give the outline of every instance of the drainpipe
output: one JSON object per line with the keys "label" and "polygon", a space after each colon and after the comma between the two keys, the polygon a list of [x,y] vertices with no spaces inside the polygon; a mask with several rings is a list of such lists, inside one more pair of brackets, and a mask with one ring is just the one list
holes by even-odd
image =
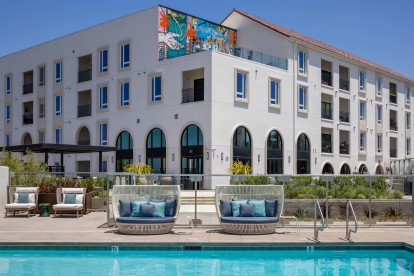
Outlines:
{"label": "drainpipe", "polygon": [[293,146],[292,155],[291,162],[292,160],[293,169],[292,174],[296,174],[296,168],[297,164],[296,159],[296,147],[295,132],[296,128],[295,124],[296,120],[297,112],[296,104],[297,100],[297,42],[296,40],[293,44],[293,69],[292,67],[293,75],[293,101],[292,105],[293,109],[292,108],[293,113],[292,120],[292,132]]}

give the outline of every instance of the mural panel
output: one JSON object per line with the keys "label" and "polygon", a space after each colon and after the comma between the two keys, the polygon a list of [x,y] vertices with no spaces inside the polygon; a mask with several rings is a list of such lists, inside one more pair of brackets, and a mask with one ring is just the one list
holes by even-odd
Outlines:
{"label": "mural panel", "polygon": [[159,6],[159,13],[158,40],[158,50],[159,60],[167,59],[207,50],[219,51],[226,53],[232,53],[237,41],[237,31],[205,20],[175,11],[165,7]]}

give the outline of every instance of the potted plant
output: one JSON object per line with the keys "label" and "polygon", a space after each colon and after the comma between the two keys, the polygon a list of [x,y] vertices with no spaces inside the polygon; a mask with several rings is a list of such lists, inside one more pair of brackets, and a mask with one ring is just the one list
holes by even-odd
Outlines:
{"label": "potted plant", "polygon": [[[153,172],[153,170],[151,166],[144,163],[139,162],[139,163],[135,165],[133,164],[129,164],[124,166],[123,169],[124,172],[129,172],[139,174],[147,174],[145,175],[152,174]],[[137,178],[135,182],[136,182],[137,185],[141,184],[147,184],[147,183],[152,181],[151,177],[150,179],[144,178],[146,179]]]}
{"label": "potted plant", "polygon": [[246,181],[246,175],[252,173],[252,169],[249,163],[244,164],[243,162],[238,160],[233,162],[230,167],[227,171],[236,176],[232,176],[231,180],[231,184],[236,185],[237,185]]}

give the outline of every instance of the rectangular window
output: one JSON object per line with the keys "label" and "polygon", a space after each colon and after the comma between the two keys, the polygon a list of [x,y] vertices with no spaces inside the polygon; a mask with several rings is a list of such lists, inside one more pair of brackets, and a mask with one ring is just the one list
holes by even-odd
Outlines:
{"label": "rectangular window", "polygon": [[45,98],[39,98],[38,101],[38,113],[39,111],[38,116],[40,118],[44,118],[45,116]]}
{"label": "rectangular window", "polygon": [[365,151],[365,141],[366,133],[362,131],[360,133],[360,151]]}
{"label": "rectangular window", "polygon": [[302,51],[299,51],[298,54],[298,70],[299,74],[305,74],[307,73],[306,58],[306,52]]}
{"label": "rectangular window", "polygon": [[365,91],[366,75],[366,73],[362,71],[360,71],[359,74],[359,90],[361,91]]}
{"label": "rectangular window", "polygon": [[55,144],[60,144],[62,143],[61,138],[62,138],[61,135],[61,130],[60,128],[56,128],[55,131]]}
{"label": "rectangular window", "polygon": [[122,45],[121,46],[121,51],[120,55],[121,65],[120,63],[121,68],[126,68],[130,66],[130,45],[128,44],[124,44]]}
{"label": "rectangular window", "polygon": [[408,104],[409,106],[410,102],[410,89],[411,88],[407,87],[405,89],[405,94],[406,104]]}
{"label": "rectangular window", "polygon": [[45,143],[45,134],[43,130],[40,130],[38,133],[39,143]]}
{"label": "rectangular window", "polygon": [[279,101],[280,95],[279,91],[280,83],[278,80],[272,79],[270,81],[269,89],[270,87],[269,98],[269,104],[272,106],[279,106]]}
{"label": "rectangular window", "polygon": [[300,86],[299,88],[298,105],[299,110],[303,111],[307,111],[307,88],[305,87]]}
{"label": "rectangular window", "polygon": [[107,160],[102,160],[101,166],[102,172],[107,172],[108,170]]}
{"label": "rectangular window", "polygon": [[12,90],[12,77],[13,76],[9,75],[7,76],[6,77],[6,94],[10,94]]}
{"label": "rectangular window", "polygon": [[100,73],[104,73],[108,71],[108,50],[106,49],[104,50],[100,50],[99,53],[99,71]]}
{"label": "rectangular window", "polygon": [[406,154],[407,156],[410,155],[411,149],[411,140],[412,139],[408,138],[406,140]]}
{"label": "rectangular window", "polygon": [[61,83],[62,81],[62,62],[59,62],[55,63],[55,83]]}
{"label": "rectangular window", "polygon": [[108,90],[107,86],[103,86],[99,87],[99,109],[102,110],[107,109],[108,107]]}
{"label": "rectangular window", "polygon": [[152,77],[151,86],[151,101],[154,102],[158,102],[162,100],[162,91],[161,76],[155,76],[157,77]]}
{"label": "rectangular window", "polygon": [[10,146],[11,146],[11,134],[7,133],[9,134],[6,134],[6,140],[5,138],[6,142],[5,140],[6,143],[5,143],[7,147]]}
{"label": "rectangular window", "polygon": [[360,116],[360,120],[363,121],[364,121],[366,117],[365,113],[366,115],[365,107],[365,103],[364,101],[360,101],[360,110],[359,108]]}
{"label": "rectangular window", "polygon": [[236,76],[236,98],[239,99],[243,99],[243,100],[247,99],[247,73],[239,71],[237,71]]}
{"label": "rectangular window", "polygon": [[377,151],[378,153],[382,153],[382,134],[377,134]]}
{"label": "rectangular window", "polygon": [[382,79],[379,77],[377,77],[376,86],[377,96],[382,96]]}
{"label": "rectangular window", "polygon": [[61,96],[57,95],[59,96],[55,96],[55,116],[61,116],[62,114],[62,100]]}
{"label": "rectangular window", "polygon": [[377,123],[380,124],[382,123],[382,106],[378,105],[377,108]]}
{"label": "rectangular window", "polygon": [[6,121],[8,124],[11,120],[11,107],[12,106],[8,105],[6,107]]}
{"label": "rectangular window", "polygon": [[125,83],[121,83],[121,100],[120,105],[123,106],[129,106],[129,82],[123,82]]}
{"label": "rectangular window", "polygon": [[406,129],[408,130],[410,129],[411,121],[411,115],[408,111],[406,114]]}
{"label": "rectangular window", "polygon": [[106,146],[107,144],[107,124],[105,123],[103,123],[99,125],[100,127],[100,145],[102,146]]}
{"label": "rectangular window", "polygon": [[39,86],[44,86],[45,84],[45,66],[40,66],[38,70],[39,74]]}

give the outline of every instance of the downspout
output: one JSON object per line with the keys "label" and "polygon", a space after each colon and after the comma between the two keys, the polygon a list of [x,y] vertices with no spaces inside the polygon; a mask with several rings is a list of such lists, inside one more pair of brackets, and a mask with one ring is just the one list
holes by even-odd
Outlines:
{"label": "downspout", "polygon": [[293,146],[292,155],[291,162],[292,160],[293,169],[292,174],[296,174],[296,168],[297,164],[296,157],[296,150],[295,129],[295,125],[297,113],[296,105],[297,97],[297,45],[297,41],[294,41],[293,46],[293,54],[292,52],[293,60],[293,69],[292,67],[293,75],[293,95],[292,112],[293,110],[292,117],[292,134]]}

